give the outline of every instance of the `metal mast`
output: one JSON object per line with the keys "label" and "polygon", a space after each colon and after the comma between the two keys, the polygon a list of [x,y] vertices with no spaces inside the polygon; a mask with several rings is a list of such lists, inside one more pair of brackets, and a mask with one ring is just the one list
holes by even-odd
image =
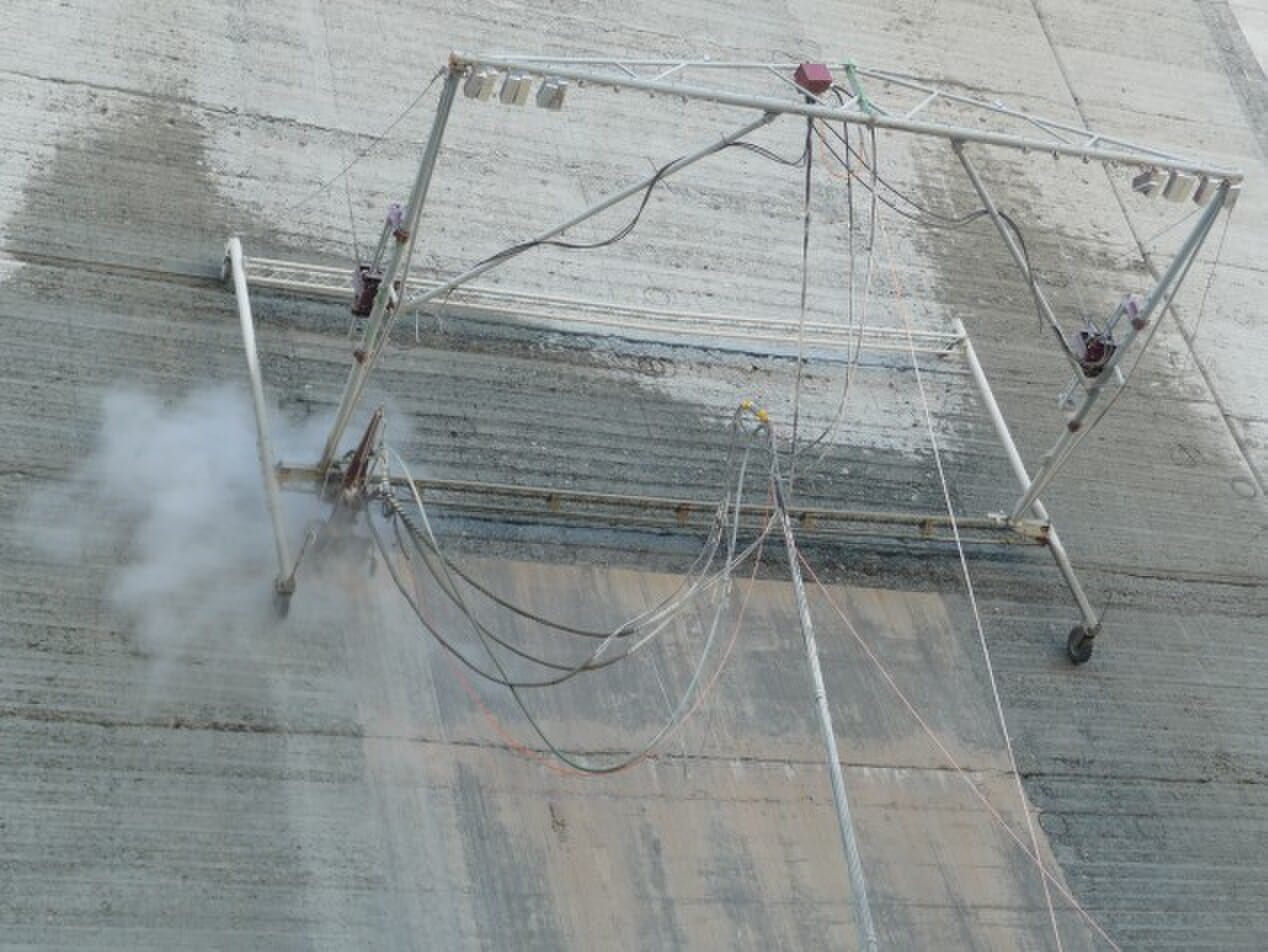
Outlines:
{"label": "metal mast", "polygon": [[862,949],[875,952],[879,947],[871,914],[861,857],[853,824],[831,714],[826,695],[815,635],[800,567],[797,547],[786,505],[781,477],[776,472],[773,482],[778,512],[799,612],[800,624],[814,690],[817,714],[826,750],[827,762],[855,911],[855,922]]}

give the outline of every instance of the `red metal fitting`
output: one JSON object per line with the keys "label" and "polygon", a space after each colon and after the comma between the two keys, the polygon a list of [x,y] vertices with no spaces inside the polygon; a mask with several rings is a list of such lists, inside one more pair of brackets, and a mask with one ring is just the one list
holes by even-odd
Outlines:
{"label": "red metal fitting", "polygon": [[794,75],[794,79],[798,86],[815,95],[822,94],[831,88],[833,80],[832,73],[825,64],[802,62],[797,69]]}

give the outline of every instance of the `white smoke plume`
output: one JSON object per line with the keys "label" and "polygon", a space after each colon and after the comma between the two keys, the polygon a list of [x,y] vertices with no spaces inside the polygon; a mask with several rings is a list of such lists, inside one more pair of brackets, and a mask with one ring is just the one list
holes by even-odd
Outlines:
{"label": "white smoke plume", "polygon": [[[130,623],[140,650],[161,659],[244,636],[270,622],[272,582],[278,572],[272,533],[265,506],[252,410],[248,398],[236,387],[196,390],[174,404],[153,396],[129,391],[107,395],[98,445],[86,468],[92,511],[102,512],[129,536],[108,592],[112,603]],[[269,414],[281,458],[314,460],[321,443],[320,425],[287,426],[275,410]],[[306,523],[320,513],[314,496],[288,493],[282,495],[293,555],[300,545]]]}

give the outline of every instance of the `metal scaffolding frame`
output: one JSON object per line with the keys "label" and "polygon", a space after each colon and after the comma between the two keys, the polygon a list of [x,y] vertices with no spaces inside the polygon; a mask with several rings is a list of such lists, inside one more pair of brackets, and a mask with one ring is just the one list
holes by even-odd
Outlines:
{"label": "metal scaffolding frame", "polygon": [[[494,255],[449,280],[431,282],[410,295],[408,277],[420,221],[451,111],[465,79],[469,95],[487,99],[499,75],[506,74],[501,99],[523,104],[531,77],[544,81],[538,103],[558,109],[568,82],[665,94],[758,112],[756,118],[608,196],[515,249],[548,241],[785,115],[827,120],[943,140],[950,144],[1073,367],[1083,395],[1060,438],[1031,479],[963,325],[956,320],[952,334],[920,333],[919,350],[962,354],[1023,491],[1011,513],[957,520],[966,529],[1001,530],[1046,542],[1083,618],[1071,632],[1066,649],[1076,663],[1088,660],[1100,622],[1038,497],[1086,433],[1088,413],[1110,380],[1125,385],[1119,366],[1138,336],[1142,352],[1159,325],[1150,319],[1160,304],[1173,298],[1221,210],[1235,200],[1242,174],[992,102],[948,92],[901,75],[835,63],[847,86],[825,84],[814,91],[790,77],[795,64],[452,55],[408,204],[384,231],[374,263],[386,259],[330,433],[316,467],[285,468],[286,479],[321,484],[333,474],[340,443],[393,326],[406,311],[438,300],[483,316],[522,312],[550,322],[573,306],[577,326],[648,333],[685,331],[696,336],[745,336],[766,342],[777,330],[773,322],[626,308],[468,287],[473,281],[515,255]],[[1138,308],[1132,306],[1127,333],[1093,369],[1068,347],[1054,311],[965,148],[969,143],[1141,168],[1150,191],[1168,174],[1163,193],[1187,198],[1196,183],[1196,200],[1207,205],[1173,261]],[[280,564],[275,591],[285,599],[294,589],[294,572],[279,508],[279,468],[273,458],[249,299],[249,284],[327,296],[351,293],[328,269],[268,259],[247,260],[236,236],[226,247],[225,269],[236,294],[256,416],[259,455]],[[776,472],[774,486],[832,784],[861,948],[878,947],[800,569],[786,487]],[[549,510],[559,513],[564,495],[579,512],[613,518],[621,507],[672,512],[681,526],[690,522],[695,502],[464,483],[446,488],[482,500],[543,498]],[[841,523],[919,527],[924,534],[946,524],[941,515],[835,512],[818,514]],[[776,94],[692,84],[690,77],[729,73],[780,85]],[[832,325],[808,327],[811,345],[831,345]],[[938,109],[981,119],[978,127],[933,117]],[[894,349],[900,339],[872,331],[868,347]],[[917,335],[904,336],[914,359]]]}
{"label": "metal scaffolding frame", "polygon": [[[1038,498],[1089,428],[1083,425],[1091,408],[1110,381],[1125,385],[1119,366],[1138,335],[1146,347],[1158,325],[1149,319],[1160,303],[1171,299],[1198,253],[1218,213],[1236,200],[1242,173],[989,101],[943,90],[911,78],[850,63],[828,64],[848,78],[848,87],[834,87],[836,103],[797,84],[789,75],[797,64],[740,62],[452,55],[408,203],[395,230],[384,235],[387,254],[383,277],[361,335],[335,419],[315,471],[326,475],[335,462],[340,442],[396,320],[407,312],[443,306],[444,311],[486,318],[513,316],[602,332],[778,344],[779,322],[731,315],[682,315],[666,310],[600,305],[590,302],[481,288],[471,283],[509,258],[493,256],[449,280],[408,283],[410,262],[447,123],[461,84],[475,76],[504,76],[520,85],[534,77],[557,86],[571,83],[665,94],[757,111],[757,117],[647,176],[620,189],[526,243],[548,241],[785,115],[825,119],[949,141],[1029,287],[1042,314],[1061,338],[1057,317],[964,146],[969,144],[1073,156],[1110,165],[1126,164],[1159,176],[1190,177],[1184,195],[1196,181],[1195,199],[1206,205],[1171,266],[1151,291],[1101,374],[1084,379],[1063,340],[1063,350],[1075,365],[1075,387],[1084,393],[1066,428],[1007,517],[989,516],[1027,537],[1049,522]],[[245,256],[234,238],[226,257],[244,314],[244,340],[251,355],[254,396],[258,374],[253,340],[248,340],[248,284],[331,297],[351,294],[348,279],[330,268]],[[916,352],[943,354],[963,351],[1011,458],[1016,450],[961,324],[954,333],[914,332]],[[1082,623],[1072,634],[1071,658],[1085,660],[1100,623],[1052,531],[1046,539],[1079,607]],[[805,327],[804,344],[828,351],[839,345],[842,328],[813,320]],[[859,339],[870,350],[907,350],[905,332],[872,328]],[[740,76],[752,91],[697,85],[689,81],[698,76]],[[280,579],[293,586],[293,570],[277,525]],[[940,107],[981,120],[978,127],[935,118]],[[267,448],[267,425],[257,396],[262,462]],[[921,518],[921,524],[938,525],[933,515]],[[865,93],[863,79],[877,87]],[[1024,473],[1018,456],[1013,467]]]}

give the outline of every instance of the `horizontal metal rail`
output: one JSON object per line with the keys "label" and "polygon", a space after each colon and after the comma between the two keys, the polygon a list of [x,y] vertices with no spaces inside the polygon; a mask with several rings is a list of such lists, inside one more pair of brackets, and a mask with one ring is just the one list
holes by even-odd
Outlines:
{"label": "horizontal metal rail", "polygon": [[[414,486],[428,502],[443,508],[500,517],[512,521],[582,524],[651,529],[708,529],[718,505],[706,500],[602,492],[463,480],[422,478],[414,480]],[[947,513],[913,513],[838,509],[797,506],[788,511],[801,533],[813,536],[874,535],[925,540],[953,540]],[[1016,542],[1041,544],[1047,541],[1047,523],[1025,519],[1012,524],[999,516],[957,518],[957,524],[968,541],[987,543]],[[317,466],[279,465],[276,472],[282,487],[318,490],[325,480]],[[760,527],[771,512],[767,506],[749,504],[740,507],[741,525],[751,529]],[[409,486],[409,479],[399,475],[391,480],[395,486]]]}
{"label": "horizontal metal rail", "polygon": [[[680,338],[739,345],[796,345],[797,324],[772,319],[732,314],[680,311],[609,304],[572,298],[488,288],[472,287],[456,289],[444,302],[432,301],[416,308],[427,313],[482,319],[532,320],[571,330],[601,329],[662,338]],[[250,256],[246,262],[248,280],[252,286],[327,299],[350,301],[352,296],[351,273],[346,269]],[[803,343],[810,348],[851,352],[861,339],[863,351],[910,352],[905,329],[808,321],[804,325]],[[954,331],[912,331],[918,353],[945,354],[954,351],[961,338]],[[415,279],[410,286],[423,291],[439,286],[441,282]]]}
{"label": "horizontal metal rail", "polygon": [[[1206,164],[1199,160],[1175,156],[1096,135],[1089,130],[1075,130],[1088,138],[1082,143],[1071,143],[1054,138],[1040,139],[1011,133],[827,105],[802,98],[791,100],[640,77],[630,68],[623,69],[625,76],[603,71],[593,63],[579,67],[559,60],[471,55],[455,52],[450,55],[450,69],[484,68],[621,89],[631,89],[757,110],[767,113],[796,115],[852,123],[916,135],[979,143],[1010,149],[1068,156],[1093,161],[1163,169],[1226,180],[1231,184],[1242,182],[1243,174],[1239,170]],[[1056,122],[1033,123],[1044,132],[1059,128]],[[1035,119],[1027,114],[1012,111],[1011,118]],[[982,106],[981,102],[959,96],[967,104]],[[1109,142],[1117,148],[1100,148],[1096,142]],[[878,74],[876,78],[897,82],[898,78]],[[620,67],[621,60],[605,64]]]}
{"label": "horizontal metal rail", "polygon": [[[904,109],[902,115],[907,119],[925,110],[935,102],[948,102],[1002,116],[1034,126],[1063,142],[1062,133],[1081,139],[1085,148],[1101,143],[1157,159],[1187,161],[1180,154],[1094,131],[1084,126],[1036,115],[1007,105],[997,100],[987,100],[952,92],[911,76],[849,63],[827,63],[830,69],[844,73],[848,67],[859,76],[920,93],[922,97],[914,106]],[[626,76],[638,76],[637,69],[654,71],[653,79],[660,80],[694,71],[743,71],[773,73],[786,83],[793,83],[789,77],[800,63],[766,63],[750,61],[676,60],[565,57],[497,53],[493,58],[545,65],[555,64],[572,67],[612,67],[622,70]],[[799,95],[806,95],[806,91],[798,88]]]}

